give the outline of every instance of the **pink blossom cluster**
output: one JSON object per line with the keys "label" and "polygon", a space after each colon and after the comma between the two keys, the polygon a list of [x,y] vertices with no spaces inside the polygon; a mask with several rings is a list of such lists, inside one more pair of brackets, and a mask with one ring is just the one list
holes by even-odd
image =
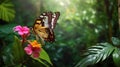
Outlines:
{"label": "pink blossom cluster", "polygon": [[[26,53],[26,54],[31,55],[35,58],[38,58],[40,54],[39,54],[41,50],[41,44],[39,44],[36,40],[34,41],[29,43],[24,49]],[[19,25],[15,27],[12,29],[16,32],[18,32],[18,33],[22,38],[24,40],[26,40],[26,39],[30,34],[30,29],[26,26],[21,26]],[[22,41],[24,42],[26,41]]]}

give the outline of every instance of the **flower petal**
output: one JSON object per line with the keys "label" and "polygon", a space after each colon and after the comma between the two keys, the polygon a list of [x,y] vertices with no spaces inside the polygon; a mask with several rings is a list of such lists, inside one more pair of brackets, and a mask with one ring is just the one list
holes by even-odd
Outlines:
{"label": "flower petal", "polygon": [[32,49],[28,44],[28,46],[24,48],[25,52],[29,55],[31,55],[33,53]]}
{"label": "flower petal", "polygon": [[16,31],[20,31],[22,28],[23,27],[19,25],[13,28],[15,32]]}
{"label": "flower petal", "polygon": [[38,58],[39,56],[39,52],[33,52],[33,56],[34,58]]}
{"label": "flower petal", "polygon": [[23,28],[25,31],[29,31],[30,30],[27,26],[23,26]]}
{"label": "flower petal", "polygon": [[28,31],[23,31],[24,34],[28,34],[30,32]]}
{"label": "flower petal", "polygon": [[39,53],[41,50],[41,48],[34,48],[35,49],[32,51],[37,52]]}
{"label": "flower petal", "polygon": [[20,35],[24,35],[24,33],[20,31],[17,33]]}
{"label": "flower petal", "polygon": [[14,26],[13,30],[18,32],[19,35],[24,36],[22,35],[27,36],[23,38],[25,38],[30,34],[30,30],[27,26],[23,26],[23,27],[19,25],[15,27]]}

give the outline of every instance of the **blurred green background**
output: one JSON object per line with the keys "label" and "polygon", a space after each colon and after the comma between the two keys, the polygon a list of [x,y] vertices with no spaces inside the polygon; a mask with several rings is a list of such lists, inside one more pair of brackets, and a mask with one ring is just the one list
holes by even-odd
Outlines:
{"label": "blurred green background", "polygon": [[[107,42],[111,43],[111,38],[112,36],[120,38],[119,33],[118,15],[118,11],[117,0],[0,0],[0,54],[4,53],[2,51],[6,49],[8,49],[11,47],[8,45],[12,44],[13,40],[13,37],[15,34],[12,29],[14,26],[19,25],[25,25],[31,27],[32,27],[36,18],[42,13],[47,11],[51,11],[54,12],[58,11],[60,12],[60,16],[56,25],[56,27],[54,31],[55,32],[56,40],[54,43],[46,43],[46,44],[43,48],[47,51],[54,65],[54,67],[72,67],[76,65],[83,57],[82,56],[86,49],[91,46],[101,42]],[[92,66],[89,67],[108,67],[112,65],[114,66],[112,59],[109,59]],[[4,67],[4,63],[2,55],[0,58],[0,65]]]}

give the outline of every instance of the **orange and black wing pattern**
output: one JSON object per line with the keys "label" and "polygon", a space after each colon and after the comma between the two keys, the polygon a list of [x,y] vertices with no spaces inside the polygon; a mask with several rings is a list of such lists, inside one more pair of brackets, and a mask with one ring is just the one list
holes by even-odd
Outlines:
{"label": "orange and black wing pattern", "polygon": [[46,41],[50,42],[54,42],[55,40],[54,31],[53,31],[56,25],[58,19],[60,15],[60,13],[58,12],[53,13],[51,12],[45,12],[41,14],[35,21],[33,28],[34,33],[39,37]]}

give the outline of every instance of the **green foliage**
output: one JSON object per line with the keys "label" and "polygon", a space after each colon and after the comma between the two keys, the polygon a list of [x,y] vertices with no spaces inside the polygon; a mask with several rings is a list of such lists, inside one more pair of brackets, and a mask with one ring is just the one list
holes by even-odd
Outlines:
{"label": "green foliage", "polygon": [[118,47],[120,43],[120,40],[118,38],[114,37],[111,38],[114,46],[110,45],[112,44],[106,43],[100,43],[95,46],[92,46],[91,49],[90,47],[86,53],[85,52],[86,57],[81,60],[75,67],[87,67],[88,65],[92,65],[100,62],[103,61],[111,55],[112,55],[113,59],[114,62],[117,67],[119,67],[120,65],[119,66],[120,62],[120,49],[116,47]]}
{"label": "green foliage", "polygon": [[1,53],[1,57],[3,60],[4,64],[1,64],[1,66],[10,66],[14,64],[13,61],[13,57],[11,51],[11,45],[13,44],[10,45],[3,48],[4,50],[3,49]]}
{"label": "green foliage", "polygon": [[24,50],[25,49],[23,49],[21,41],[18,39],[19,38],[15,36],[14,39],[15,37],[14,43],[12,47],[12,51],[11,49],[12,52],[14,63],[18,64],[22,62],[23,62],[24,58],[24,53],[25,55]]}
{"label": "green foliage", "polygon": [[[24,50],[20,40],[19,41],[18,37],[15,36],[14,39],[14,43],[7,47],[5,47],[5,48],[2,54],[3,54],[2,57],[5,64],[4,66],[19,66],[17,67],[26,66],[32,65],[35,66],[41,66],[45,67],[43,66],[49,67],[49,65],[52,65],[52,62],[51,62],[49,57],[46,51],[43,49],[42,50],[40,54],[40,58],[37,59],[32,57],[26,56],[26,53],[25,55]],[[29,62],[30,61],[32,62]]]}
{"label": "green foliage", "polygon": [[108,43],[100,43],[95,46],[92,46],[92,47],[88,49],[87,53],[86,54],[85,53],[86,57],[78,63],[75,67],[87,67],[89,65],[95,64],[99,62],[104,60],[110,56],[110,54],[112,54],[115,49],[115,47]]}
{"label": "green foliage", "polygon": [[120,40],[118,38],[114,37],[111,38],[112,40],[113,45],[118,46],[120,46]]}
{"label": "green foliage", "polygon": [[17,24],[7,24],[5,25],[1,25],[0,28],[0,34],[1,46],[4,46],[12,44],[14,40],[13,38],[15,34],[13,30],[13,27]]}
{"label": "green foliage", "polygon": [[17,24],[8,24],[4,25],[0,25],[0,32],[1,36],[0,37],[3,37],[9,34],[13,33],[13,27]]}
{"label": "green foliage", "polygon": [[119,48],[115,48],[115,49],[112,55],[113,59],[114,62],[117,67],[120,67],[120,49]]}
{"label": "green foliage", "polygon": [[[0,19],[7,21],[9,21],[13,18],[16,11],[16,16],[14,22],[23,25],[27,25],[31,27],[32,27],[36,16],[41,13],[45,11],[60,11],[61,15],[59,19],[54,32],[55,32],[56,36],[56,42],[54,43],[45,45],[45,49],[50,56],[51,59],[56,67],[73,67],[78,61],[82,59],[82,57],[80,56],[84,51],[87,48],[91,46],[96,44],[98,42],[108,42],[108,39],[112,38],[108,35],[119,37],[118,14],[117,0],[100,0],[102,1],[96,0],[48,0],[43,0],[35,1],[31,0],[0,0]],[[6,65],[11,66],[9,65],[14,65],[12,53],[11,49],[14,41],[13,36],[14,32],[13,34],[12,28],[16,25],[12,24],[8,24],[6,25],[1,25],[0,28],[0,41],[1,45],[0,46],[1,50],[0,52],[1,56],[0,57],[5,59],[4,60],[5,64],[1,64],[0,66],[2,65]],[[37,67],[42,66],[40,67],[47,65],[48,67],[48,65],[44,63],[46,62],[49,64],[49,60],[48,62],[46,58],[45,60],[40,59],[34,60],[30,57],[29,59],[28,56],[24,58],[26,59],[24,60],[28,59],[24,66],[33,67]],[[113,59],[115,63],[119,67],[119,48],[117,48],[115,47],[113,54],[114,54]],[[119,40],[113,37],[112,39],[113,43],[113,45],[118,47],[119,47]],[[104,66],[106,67],[110,64],[105,63]],[[100,62],[103,58],[100,60],[101,59],[97,57],[98,61]],[[110,3],[104,3],[104,1],[108,1]],[[95,53],[97,54],[92,54],[91,56],[98,54],[100,53]],[[89,55],[85,57],[87,57],[91,59]],[[112,32],[109,31],[109,29],[110,27]],[[111,24],[112,27],[109,26],[111,22],[112,26]],[[21,66],[21,64],[17,65],[15,66]],[[100,49],[96,48],[97,49],[101,52]],[[14,12],[13,6],[15,9],[15,11]],[[39,11],[36,11],[40,9],[40,13]],[[1,4],[2,6],[2,11],[1,8]],[[103,45],[101,48],[103,49]],[[103,67],[102,63],[101,66],[102,67]],[[10,1],[11,1],[13,2],[11,3]],[[109,17],[110,19],[110,20],[108,19]]]}
{"label": "green foliage", "polygon": [[14,7],[14,6],[10,0],[3,0],[5,1],[1,0],[0,3],[1,1],[0,6],[0,19],[1,19],[8,22],[14,19],[15,17],[15,11],[13,7]]}
{"label": "green foliage", "polygon": [[[14,39],[14,43],[10,45],[9,46],[9,50],[7,46],[3,52],[3,60],[5,64],[5,66],[14,66],[22,64],[22,62],[24,57],[24,53],[23,48],[19,39],[15,36]],[[10,49],[10,47],[11,47],[11,48]],[[8,62],[8,60],[9,60],[9,61]]]}
{"label": "green foliage", "polygon": [[0,54],[1,59],[3,59],[4,64],[3,64],[0,66],[5,65],[9,66],[14,65],[13,60],[12,50],[11,52],[14,40],[14,35],[15,35],[13,31],[13,26],[14,28],[15,24],[7,24],[5,25],[1,25],[0,28],[0,44],[1,42],[0,48],[1,46],[0,52],[1,56]]}
{"label": "green foliage", "polygon": [[40,54],[40,58],[43,60],[47,61],[48,63],[52,65],[52,61],[51,63],[49,56],[45,50],[43,49],[42,49]]}
{"label": "green foliage", "polygon": [[[40,53],[40,57],[37,59],[33,58],[36,60],[44,65],[44,66],[49,67],[49,65],[50,64],[51,65],[53,65],[50,59],[48,54],[47,53],[43,48]],[[49,64],[48,64],[46,63],[45,62],[45,61],[49,63]]]}

